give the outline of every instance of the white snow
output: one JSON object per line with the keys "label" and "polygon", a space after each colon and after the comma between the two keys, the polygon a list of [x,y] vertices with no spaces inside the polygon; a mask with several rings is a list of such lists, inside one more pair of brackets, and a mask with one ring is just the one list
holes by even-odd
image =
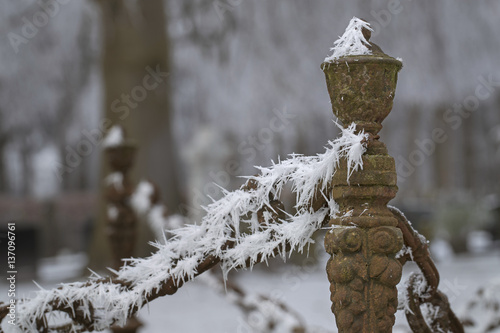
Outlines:
{"label": "white snow", "polygon": [[440,238],[435,238],[430,244],[429,249],[432,255],[432,258],[438,262],[443,261],[449,260],[455,256],[454,250],[453,249],[450,243],[444,239]]}
{"label": "white snow", "polygon": [[413,294],[420,297],[424,299],[430,297],[429,291],[429,287],[423,275],[419,273],[412,272],[409,276],[398,285],[398,310],[402,310],[406,313],[407,312],[412,312],[409,306],[408,300],[409,302],[408,290],[410,282],[410,279],[414,279],[414,283],[412,289]]}
{"label": "white snow", "polygon": [[246,325],[252,329],[252,332],[259,333],[292,333],[296,329],[304,326],[298,314],[287,308],[282,308],[283,304],[277,300],[273,300],[265,296],[255,293],[248,293],[242,290],[242,294],[236,292],[231,289],[225,290],[224,283],[213,274],[202,274],[197,280],[205,284],[218,293],[224,295],[227,300],[241,309],[244,313],[244,318]]}
{"label": "white snow", "polygon": [[113,172],[115,173],[110,173],[104,180],[107,185],[112,185],[118,190],[122,190],[123,188],[123,174],[120,172]]}
{"label": "white snow", "polygon": [[[290,333],[295,331],[293,330],[302,326],[297,317],[283,309],[277,304],[256,294],[250,294],[242,300],[243,304],[248,307],[253,309],[248,316],[248,321],[252,328],[256,332],[269,333]],[[273,329],[269,330],[270,324]]]}
{"label": "white snow", "polygon": [[[208,327],[214,332],[251,332],[244,317],[222,290],[218,290],[219,283],[213,288],[207,288],[207,281],[198,282],[199,278],[204,278],[204,274],[171,296],[158,299],[142,309],[138,314],[144,325],[140,333],[153,333],[162,332],[167,328],[171,333],[194,332],[203,332]],[[258,269],[251,272],[243,272],[232,275],[230,279],[246,289],[269,296],[282,302],[299,314],[309,329],[313,325],[316,329],[307,332],[326,333],[337,332],[334,317],[330,309],[331,305],[329,287],[325,271],[326,259],[316,266],[301,267],[290,264],[269,272]],[[482,333],[493,317],[492,308],[477,307],[471,312],[467,305],[470,300],[475,300],[477,287],[484,287],[486,297],[491,300],[491,304],[500,300],[499,286],[500,266],[498,262],[498,252],[493,252],[486,255],[476,256],[458,256],[448,261],[437,264],[441,278],[440,288],[448,297],[452,307],[459,318],[471,317],[476,319],[477,327],[466,327],[466,333]],[[396,322],[393,333],[411,333],[403,311],[397,311]],[[17,287],[18,296],[29,297],[35,288],[32,282],[18,282]],[[407,263],[402,274],[406,277],[413,271],[419,270],[415,264]],[[21,331],[3,321],[2,327],[6,333],[17,333]],[[8,284],[0,284],[0,294],[7,295]],[[56,287],[56,285],[45,285],[46,289]],[[405,287],[401,282],[397,288]],[[497,329],[491,333],[499,333],[500,329]]]}
{"label": "white snow", "polygon": [[[475,324],[467,329],[467,333],[477,333],[488,332],[487,329],[500,321],[500,279],[498,276],[496,279],[492,280],[478,291],[468,304],[467,312],[464,316],[471,321]],[[495,332],[499,332],[500,328],[498,326]]]}
{"label": "white snow", "polygon": [[82,252],[78,253],[72,253],[67,250],[63,250],[54,257],[44,258],[39,261],[37,269],[37,275],[42,282],[58,282],[75,278],[81,275],[88,263],[88,259],[86,254]]}
{"label": "white snow", "polygon": [[144,214],[150,209],[152,204],[150,198],[154,191],[154,187],[150,182],[146,181],[141,181],[137,186],[135,190],[130,199],[130,203],[133,209],[139,214]]}
{"label": "white snow", "polygon": [[185,225],[187,221],[185,218],[179,215],[175,215],[167,216],[167,208],[161,203],[154,203],[151,201],[151,197],[154,193],[154,188],[153,184],[147,181],[140,181],[130,199],[130,204],[132,208],[139,217],[145,219],[154,233],[158,241],[163,242],[166,238],[165,231],[179,228]]}
{"label": "white snow", "polygon": [[124,135],[123,128],[120,126],[116,125],[112,127],[111,127],[108,133],[104,139],[103,142],[103,146],[106,147],[115,147],[120,145],[124,143]]}
{"label": "white snow", "polygon": [[397,253],[396,252],[395,258],[398,259],[408,254],[409,255],[411,260],[413,260],[413,253],[411,248],[406,246],[407,245],[403,245],[402,249]]}
{"label": "white snow", "polygon": [[469,252],[474,253],[483,253],[487,252],[492,248],[493,244],[493,237],[490,232],[480,230],[476,230],[468,233],[466,241],[467,248]]}
{"label": "white snow", "polygon": [[107,215],[108,219],[113,221],[116,220],[119,214],[119,210],[118,209],[115,205],[109,204],[108,203],[107,210]]}
{"label": "white snow", "polygon": [[369,23],[362,20],[356,17],[353,17],[350,22],[343,35],[339,39],[334,42],[334,46],[329,51],[333,51],[332,55],[326,57],[324,61],[327,62],[332,62],[342,57],[350,55],[368,55],[372,54],[371,50],[368,47],[369,43],[363,35],[362,31],[363,27],[370,31],[373,31]]}
{"label": "white snow", "polygon": [[165,230],[172,229],[174,228],[170,228],[168,217],[167,219],[166,215],[166,208],[160,204],[152,206],[146,216],[147,221],[151,228],[154,233],[155,233],[157,240],[163,240],[164,238]]}

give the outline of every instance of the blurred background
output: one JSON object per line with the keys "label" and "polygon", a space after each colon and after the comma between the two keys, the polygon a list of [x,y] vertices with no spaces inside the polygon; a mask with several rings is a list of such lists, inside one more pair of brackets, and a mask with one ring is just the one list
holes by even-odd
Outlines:
{"label": "blurred background", "polygon": [[[214,183],[231,190],[244,183],[238,176],[256,174],[255,165],[267,165],[294,152],[309,155],[324,151],[325,143],[338,135],[320,64],[354,15],[370,21],[375,31],[371,39],[389,55],[403,59],[393,111],[386,121],[380,136],[397,162],[399,194],[392,203],[403,210],[418,229],[435,243],[433,250],[437,259],[449,258],[454,254],[491,253],[498,249],[500,229],[500,39],[498,33],[500,2],[492,0],[467,1],[445,0],[338,1],[326,0],[307,1],[295,0],[254,1],[246,0],[93,0],[19,0],[0,3],[0,219],[4,230],[8,222],[17,222],[18,264],[25,267],[22,277],[30,279],[49,275],[44,267],[49,259],[52,274],[63,280],[63,272],[54,269],[56,263],[77,269],[87,266],[101,268],[109,264],[109,247],[101,229],[104,222],[102,181],[107,169],[103,156],[102,137],[112,124],[121,124],[139,148],[131,177],[136,182],[146,178],[157,184],[170,213],[182,214],[199,221],[204,211],[199,207],[222,195]],[[146,233],[136,255],[148,254],[153,249],[144,245],[150,236]]]}

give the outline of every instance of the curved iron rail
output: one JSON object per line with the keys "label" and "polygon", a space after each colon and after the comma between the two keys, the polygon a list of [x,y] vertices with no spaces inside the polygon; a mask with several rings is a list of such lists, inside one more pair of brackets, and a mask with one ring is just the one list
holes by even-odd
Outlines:
{"label": "curved iron rail", "polygon": [[[440,279],[438,271],[429,253],[427,241],[414,229],[403,213],[394,207],[388,206],[398,221],[398,226],[403,233],[404,243],[406,247],[411,249],[412,253],[411,255],[407,253],[399,258],[402,265],[409,261],[414,261],[420,269],[423,274],[412,274],[409,279],[407,288],[408,302],[408,309],[405,309],[405,314],[410,327],[414,333],[426,333],[441,332],[464,333],[464,327],[451,308],[448,299],[445,294],[438,289]],[[429,306],[435,309],[429,324],[420,309],[423,305]],[[423,283],[425,287],[425,294],[416,292],[417,285]]]}

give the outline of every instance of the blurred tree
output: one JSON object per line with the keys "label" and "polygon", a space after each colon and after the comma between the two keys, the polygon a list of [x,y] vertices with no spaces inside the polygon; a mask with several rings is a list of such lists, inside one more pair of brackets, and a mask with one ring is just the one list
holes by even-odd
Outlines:
{"label": "blurred tree", "polygon": [[[164,196],[163,200],[171,211],[175,211],[180,202],[178,187],[178,161],[171,132],[169,81],[170,69],[170,45],[167,33],[166,12],[163,0],[134,1],[110,0],[96,0],[100,8],[103,33],[102,60],[102,69],[104,84],[104,110],[102,124],[109,128],[110,124],[120,124],[128,131],[128,136],[137,142],[138,152],[132,174],[134,180],[145,176],[158,184]],[[106,207],[102,199],[99,216],[95,227],[91,254],[91,265],[100,267],[109,262],[109,248],[104,230]],[[139,244],[146,244],[145,240],[150,238],[150,231],[145,231],[145,226],[140,228]],[[101,161],[101,179],[108,173],[106,161]],[[150,252],[143,248],[136,253],[141,256]]]}
{"label": "blurred tree", "polygon": [[[16,2],[3,3],[0,13],[2,44],[0,48],[0,117],[0,154],[2,165],[0,169],[0,191],[21,196],[41,195],[49,196],[55,192],[38,187],[37,178],[42,177],[53,183],[51,189],[68,189],[78,178],[81,188],[88,190],[88,184],[91,174],[82,167],[59,175],[61,183],[60,187],[56,174],[58,169],[55,165],[50,172],[43,174],[37,162],[42,158],[47,162],[47,156],[43,151],[49,148],[60,153],[59,163],[65,158],[67,145],[79,139],[79,130],[88,124],[81,122],[75,127],[78,102],[88,84],[95,53],[90,40],[93,36],[92,13],[84,3],[75,3],[64,7],[64,14],[58,15],[63,7],[52,7],[49,24],[49,15],[43,11],[45,2],[20,1]],[[36,18],[48,18],[41,23]],[[52,155],[52,164],[57,163]],[[62,34],[60,26],[65,26]],[[81,51],[75,53],[75,48]],[[71,25],[66,24],[71,20]]]}

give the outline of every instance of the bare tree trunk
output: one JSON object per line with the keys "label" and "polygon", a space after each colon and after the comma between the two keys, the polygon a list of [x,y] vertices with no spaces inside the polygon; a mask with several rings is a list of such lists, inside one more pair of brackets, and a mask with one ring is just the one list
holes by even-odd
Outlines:
{"label": "bare tree trunk", "polygon": [[[136,141],[139,151],[131,175],[133,181],[147,177],[159,185],[161,192],[165,194],[164,201],[171,210],[175,210],[179,206],[177,160],[171,133],[169,83],[170,60],[164,0],[155,0],[128,2],[117,0],[98,0],[101,11],[104,37],[103,43],[102,66],[105,91],[104,120],[109,124],[120,124],[127,130],[128,136]],[[109,265],[109,247],[104,234],[105,212],[104,204],[101,204],[99,216],[94,232],[93,243],[91,250],[91,263],[95,266]],[[150,237],[152,233],[148,232],[138,236],[138,245],[145,244],[145,239]],[[105,161],[101,161],[101,180],[109,172]],[[145,255],[151,251],[144,247],[135,255]],[[144,232],[145,226],[138,229]]]}

